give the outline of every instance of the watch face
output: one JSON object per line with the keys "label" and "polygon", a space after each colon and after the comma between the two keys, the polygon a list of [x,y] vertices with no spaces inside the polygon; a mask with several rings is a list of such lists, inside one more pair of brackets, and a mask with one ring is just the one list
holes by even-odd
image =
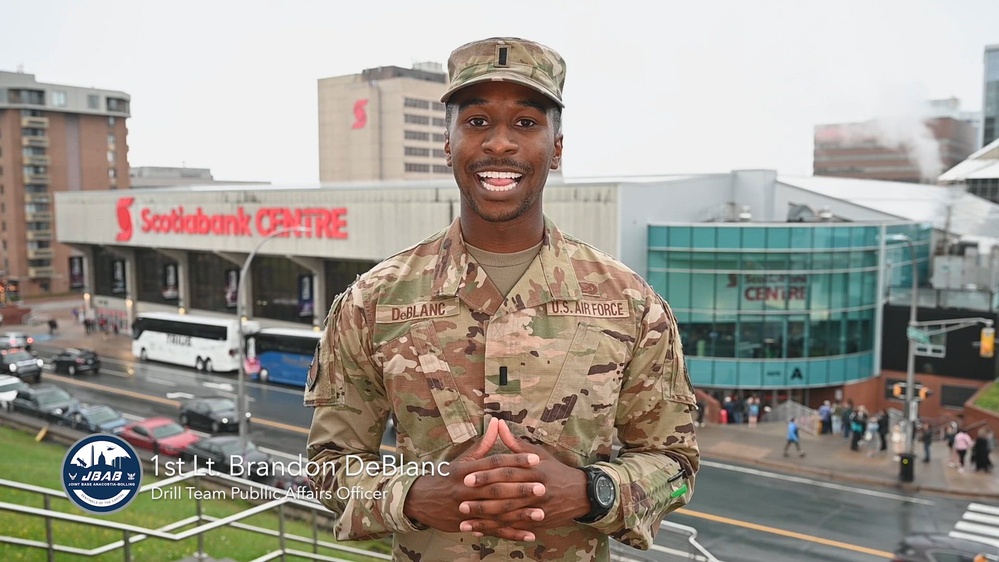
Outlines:
{"label": "watch face", "polygon": [[598,502],[602,507],[609,507],[613,505],[614,497],[615,493],[613,480],[605,474],[601,474],[595,479],[594,486],[595,495]]}

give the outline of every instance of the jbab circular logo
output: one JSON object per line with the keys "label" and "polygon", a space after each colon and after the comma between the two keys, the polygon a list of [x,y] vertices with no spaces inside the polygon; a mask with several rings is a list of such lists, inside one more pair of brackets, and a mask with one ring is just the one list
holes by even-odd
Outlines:
{"label": "jbab circular logo", "polygon": [[140,460],[132,447],[118,436],[99,434],[83,438],[76,442],[64,458],[62,469],[63,487],[69,499],[83,510],[98,514],[108,514],[122,509],[136,497],[142,481],[142,468]]}

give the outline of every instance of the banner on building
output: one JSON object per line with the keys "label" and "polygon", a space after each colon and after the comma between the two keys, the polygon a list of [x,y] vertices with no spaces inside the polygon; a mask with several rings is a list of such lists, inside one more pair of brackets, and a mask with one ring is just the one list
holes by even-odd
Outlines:
{"label": "banner on building", "polygon": [[111,292],[113,295],[126,294],[125,262],[124,260],[112,260],[112,267]]}
{"label": "banner on building", "polygon": [[224,294],[226,307],[231,308],[237,307],[238,301],[238,293],[239,271],[236,269],[228,269],[225,273],[225,285]]}
{"label": "banner on building", "polygon": [[313,276],[310,274],[304,274],[298,276],[298,311],[300,317],[309,317],[313,316],[314,310]]}
{"label": "banner on building", "polygon": [[83,256],[69,256],[69,283],[70,289],[80,289],[84,288]]}
{"label": "banner on building", "polygon": [[179,290],[177,274],[177,264],[169,263],[163,266],[163,286],[162,295],[164,299],[177,299],[179,296]]}

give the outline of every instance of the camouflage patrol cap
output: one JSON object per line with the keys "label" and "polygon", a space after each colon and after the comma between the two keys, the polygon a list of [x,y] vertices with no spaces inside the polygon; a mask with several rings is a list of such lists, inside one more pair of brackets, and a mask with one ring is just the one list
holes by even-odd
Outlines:
{"label": "camouflage patrol cap", "polygon": [[565,62],[559,54],[550,48],[535,42],[513,37],[496,37],[468,43],[454,50],[448,60],[449,87],[441,99],[444,104],[459,89],[486,81],[509,81],[528,87],[545,95],[563,107],[562,94],[566,71]]}

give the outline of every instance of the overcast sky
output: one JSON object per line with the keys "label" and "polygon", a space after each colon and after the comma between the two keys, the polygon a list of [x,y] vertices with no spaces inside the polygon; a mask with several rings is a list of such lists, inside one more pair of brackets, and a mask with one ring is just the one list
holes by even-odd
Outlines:
{"label": "overcast sky", "polygon": [[130,165],[210,167],[216,179],[308,183],[318,180],[317,80],[379,66],[408,66],[417,61],[445,62],[451,50],[464,42],[500,34],[531,38],[557,49],[567,61],[564,172],[568,177],[726,171],[749,168],[771,168],[787,174],[811,175],[813,126],[817,124],[858,121],[913,108],[924,99],[958,97],[967,110],[981,110],[984,46],[999,43],[999,0],[685,1],[681,2],[573,1],[296,1],[214,0],[157,2],[62,0],[0,0],[0,70],[32,72],[40,82],[121,90],[131,95],[128,144]]}

